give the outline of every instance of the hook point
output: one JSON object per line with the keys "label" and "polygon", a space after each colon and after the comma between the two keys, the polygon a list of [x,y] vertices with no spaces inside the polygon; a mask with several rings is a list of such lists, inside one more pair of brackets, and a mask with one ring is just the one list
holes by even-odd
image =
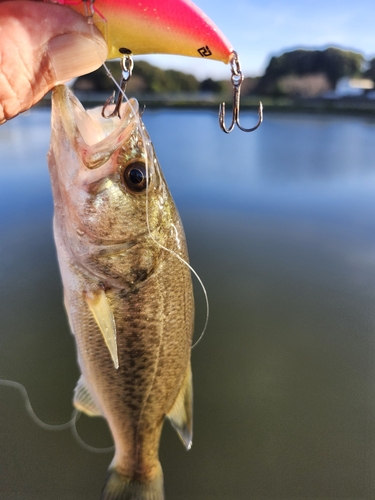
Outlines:
{"label": "hook point", "polygon": [[260,121],[259,125],[260,124],[263,122],[264,115],[263,110],[263,105],[261,101],[259,102],[258,113]]}

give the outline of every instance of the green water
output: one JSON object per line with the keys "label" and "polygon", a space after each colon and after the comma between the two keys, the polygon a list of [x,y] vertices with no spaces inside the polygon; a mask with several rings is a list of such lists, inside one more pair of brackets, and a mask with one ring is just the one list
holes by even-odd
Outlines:
{"label": "green water", "polygon": [[[375,201],[375,124],[364,119],[266,114],[265,124],[252,135],[235,133],[227,138],[218,128],[216,115],[205,112],[146,112],[145,121],[184,222],[192,263],[206,285],[210,301],[210,322],[205,338],[193,352],[195,403],[194,447],[187,454],[167,423],[163,434],[161,452],[167,500],[305,500],[332,499],[369,500],[375,498]],[[36,111],[0,127],[0,270],[1,288],[0,377],[21,381],[27,388],[36,413],[47,422],[64,422],[70,419],[72,391],[78,377],[74,343],[66,322],[51,227],[52,204],[45,158],[49,137],[49,117],[45,111]],[[89,500],[98,498],[112,454],[98,455],[90,453],[79,447],[69,431],[51,432],[38,428],[27,415],[21,396],[13,389],[0,386],[0,498],[8,500]],[[91,444],[104,447],[111,443],[103,422],[83,417],[78,424],[80,435]],[[197,286],[197,336],[205,316],[204,300]],[[254,114],[243,117],[245,127],[256,119]]]}

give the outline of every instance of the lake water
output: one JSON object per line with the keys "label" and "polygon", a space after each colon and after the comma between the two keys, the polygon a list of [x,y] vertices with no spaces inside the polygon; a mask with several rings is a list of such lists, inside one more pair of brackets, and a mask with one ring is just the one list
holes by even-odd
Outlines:
{"label": "lake water", "polygon": [[[212,312],[204,340],[193,352],[195,403],[195,435],[193,449],[187,454],[167,423],[163,433],[161,452],[167,500],[325,500],[332,499],[369,500],[375,498],[375,119],[266,113],[263,125],[251,135],[236,131],[228,137],[219,130],[216,114],[206,111],[145,110],[144,119],[185,226],[192,263],[207,287]],[[52,203],[46,160],[49,140],[49,111],[35,110],[0,127],[0,318],[0,377],[16,380],[27,386],[36,414],[47,422],[64,422],[70,419],[72,392],[78,377],[74,343],[66,322],[51,227]],[[77,444],[70,431],[50,432],[37,427],[27,414],[19,392],[0,386],[0,498],[8,500],[91,500],[99,497],[111,456],[88,453]],[[92,445],[107,446],[111,441],[101,420],[82,417],[78,424],[80,435]],[[205,304],[197,286],[197,330],[204,324]],[[243,113],[244,127],[256,122],[255,113]]]}

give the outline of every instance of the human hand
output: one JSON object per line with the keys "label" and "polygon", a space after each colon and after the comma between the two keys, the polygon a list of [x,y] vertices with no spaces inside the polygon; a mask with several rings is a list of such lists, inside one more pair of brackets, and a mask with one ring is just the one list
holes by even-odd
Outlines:
{"label": "human hand", "polygon": [[89,24],[83,16],[64,6],[32,1],[0,1],[0,124],[16,116],[21,112],[27,110],[36,103],[54,86],[95,70],[104,62],[107,56],[107,46],[105,40],[95,26]]}

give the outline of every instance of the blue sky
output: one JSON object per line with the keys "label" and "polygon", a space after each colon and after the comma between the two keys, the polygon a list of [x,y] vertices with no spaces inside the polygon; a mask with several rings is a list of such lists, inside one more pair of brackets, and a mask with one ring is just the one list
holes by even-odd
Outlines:
{"label": "blue sky", "polygon": [[[212,19],[225,34],[239,54],[245,76],[253,76],[262,74],[271,56],[279,54],[289,49],[300,48],[321,48],[332,45],[360,51],[368,58],[375,57],[375,0],[225,0],[195,0],[196,4]],[[146,57],[148,61],[161,67],[176,69],[195,74],[199,79],[208,78],[229,78],[229,68],[222,63],[192,58],[159,55]]]}

